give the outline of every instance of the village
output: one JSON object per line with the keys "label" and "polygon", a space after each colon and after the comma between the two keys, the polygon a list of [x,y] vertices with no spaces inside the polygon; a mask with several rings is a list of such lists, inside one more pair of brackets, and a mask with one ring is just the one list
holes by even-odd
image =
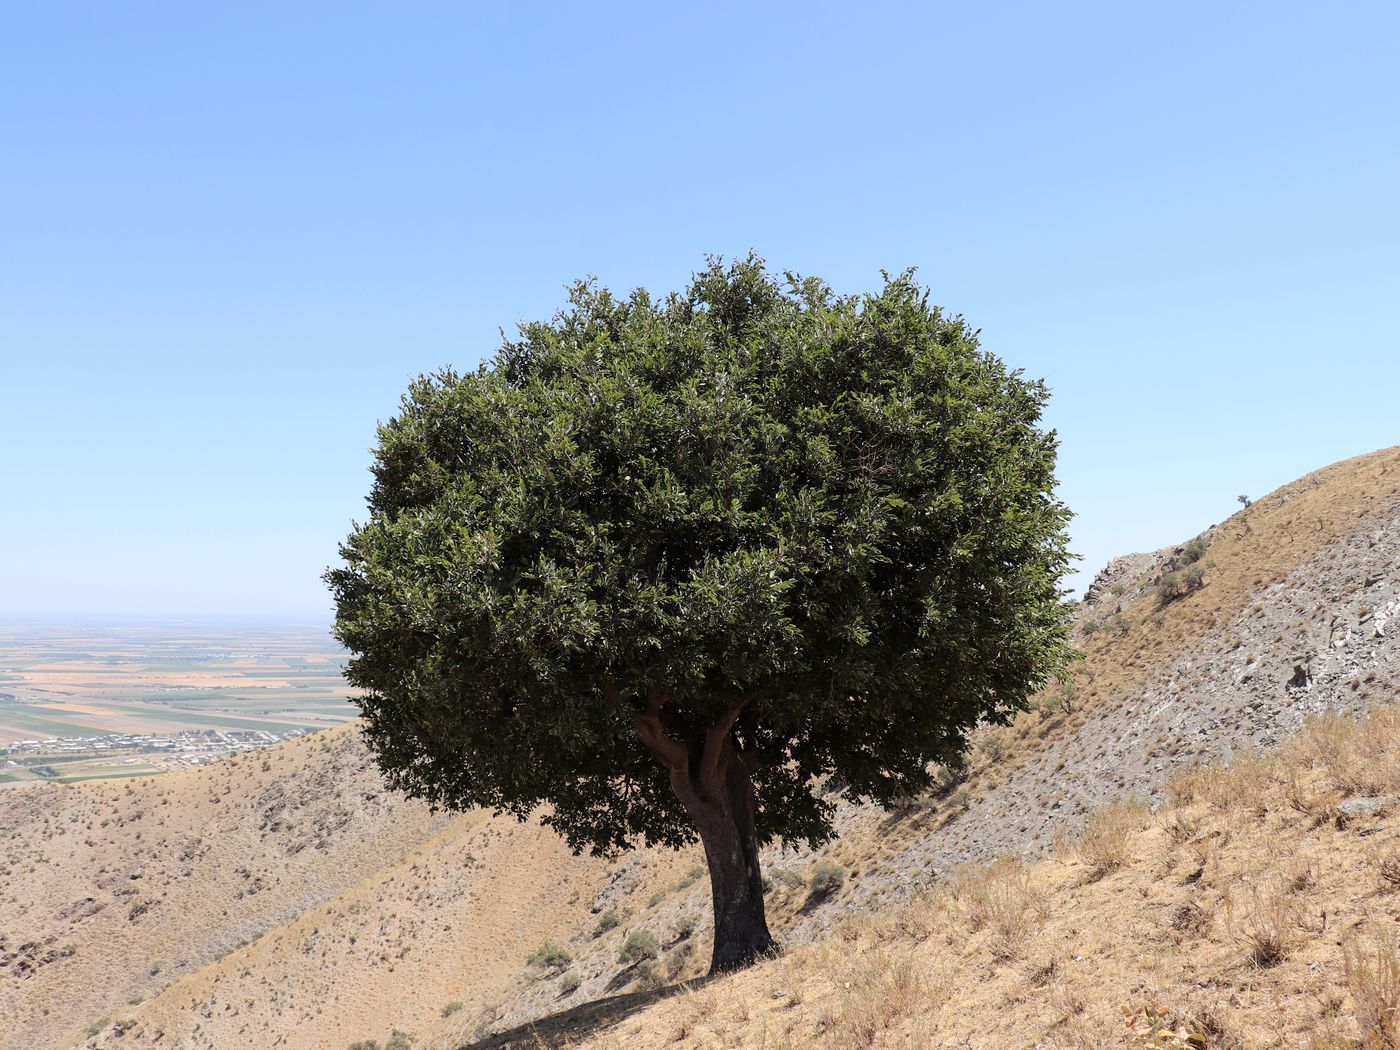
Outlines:
{"label": "village", "polygon": [[204,765],[222,756],[264,747],[314,731],[300,728],[283,732],[256,730],[199,729],[165,734],[125,733],[100,736],[18,740],[0,748],[0,784],[39,780],[65,782],[153,774]]}

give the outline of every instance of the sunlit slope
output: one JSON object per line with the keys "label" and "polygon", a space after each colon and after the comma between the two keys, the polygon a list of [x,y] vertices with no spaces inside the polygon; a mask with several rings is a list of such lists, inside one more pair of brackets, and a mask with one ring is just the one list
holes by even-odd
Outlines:
{"label": "sunlit slope", "polygon": [[1367,720],[1329,715],[1277,753],[1179,779],[1156,815],[1137,805],[1106,810],[1090,822],[1081,840],[1033,865],[1011,860],[963,869],[911,902],[870,915],[850,916],[823,937],[753,969],[612,1012],[616,1023],[591,1026],[545,1022],[537,1032],[516,1031],[519,1046],[575,1045],[595,1050],[772,1046],[794,1049],[978,1047],[984,1050],[1079,1050],[1083,1048],[1384,1050],[1400,1041],[1400,965],[1395,962],[1400,921],[1400,708],[1389,706]]}
{"label": "sunlit slope", "polygon": [[179,976],[197,971],[244,942],[275,929],[378,872],[439,832],[447,821],[387,794],[352,727],[343,727],[184,773],[121,782],[11,788],[0,800],[0,1044],[14,1050],[70,1045],[93,1020],[155,993]]}

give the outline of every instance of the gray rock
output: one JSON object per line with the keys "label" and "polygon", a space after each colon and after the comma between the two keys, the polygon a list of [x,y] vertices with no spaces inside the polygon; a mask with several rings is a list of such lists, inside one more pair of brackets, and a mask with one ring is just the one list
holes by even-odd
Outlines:
{"label": "gray rock", "polygon": [[1337,808],[1339,812],[1346,817],[1351,818],[1362,816],[1378,816],[1391,810],[1399,800],[1392,796],[1359,796],[1347,800],[1339,804]]}

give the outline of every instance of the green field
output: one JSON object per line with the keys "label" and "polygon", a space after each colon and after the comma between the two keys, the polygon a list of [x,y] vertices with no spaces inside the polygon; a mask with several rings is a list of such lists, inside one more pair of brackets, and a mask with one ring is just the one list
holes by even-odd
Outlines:
{"label": "green field", "polygon": [[0,705],[0,724],[33,734],[36,738],[96,736],[107,734],[110,730],[96,728],[77,721],[55,718],[51,709],[33,707],[29,705],[6,702]]}

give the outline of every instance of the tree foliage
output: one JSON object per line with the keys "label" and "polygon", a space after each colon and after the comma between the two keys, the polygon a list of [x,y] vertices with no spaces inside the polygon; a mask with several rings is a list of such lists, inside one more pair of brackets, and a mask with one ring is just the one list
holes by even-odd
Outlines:
{"label": "tree foliage", "polygon": [[640,290],[623,299],[588,281],[571,287],[567,308],[551,320],[527,324],[488,362],[469,374],[446,369],[413,382],[396,417],[380,427],[367,514],[342,547],[343,565],[327,573],[372,749],[391,784],[442,807],[492,807],[522,817],[538,808],[574,848],[610,853],[639,841],[676,846],[694,839],[695,828],[656,743],[695,759],[708,734],[751,759],[753,826],[760,842],[776,836],[818,842],[831,835],[829,782],[882,805],[929,788],[933,762],[957,766],[969,731],[981,721],[1002,722],[1063,665],[1069,651],[1062,593],[1067,512],[1053,494],[1056,439],[1039,425],[1047,390],[979,348],[975,331],[936,308],[910,272],[887,277],[875,294],[839,296],[819,279],[772,275],[753,257],[707,266],[684,292],[657,299]]}

